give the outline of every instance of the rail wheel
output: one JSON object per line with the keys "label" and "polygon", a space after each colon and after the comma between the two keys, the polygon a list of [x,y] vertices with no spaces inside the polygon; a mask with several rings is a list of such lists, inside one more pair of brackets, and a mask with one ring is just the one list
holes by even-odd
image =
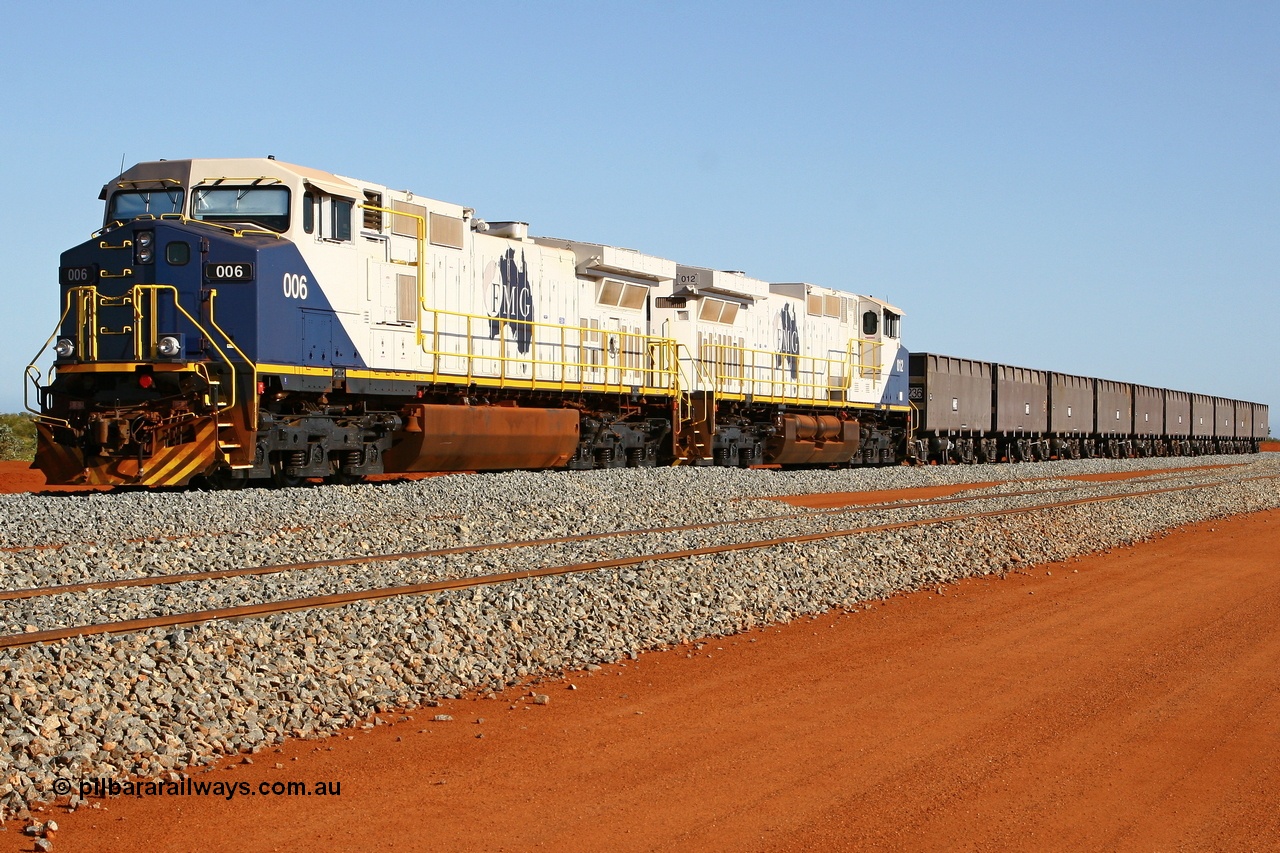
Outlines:
{"label": "rail wheel", "polygon": [[203,480],[209,489],[217,491],[232,491],[244,488],[248,483],[248,477],[234,477],[231,469],[227,467],[222,467],[204,476]]}

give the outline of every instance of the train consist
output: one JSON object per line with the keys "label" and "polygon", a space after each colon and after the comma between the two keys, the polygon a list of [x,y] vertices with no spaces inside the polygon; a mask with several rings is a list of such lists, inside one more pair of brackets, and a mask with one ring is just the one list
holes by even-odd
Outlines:
{"label": "train consist", "polygon": [[1269,409],[1264,405],[1134,384],[927,353],[910,354],[910,399],[917,410],[912,451],[915,458],[937,462],[1033,461],[1070,458],[1190,455],[1257,452],[1261,441],[1269,435]]}
{"label": "train consist", "polygon": [[[1265,407],[1249,408],[1249,432],[1173,433],[1098,436],[1100,413],[1089,431],[1059,434],[1036,422],[1006,430],[998,366],[988,365],[996,421],[982,422],[983,391],[975,384],[953,400],[966,417],[953,426],[936,403],[941,373],[909,378],[909,365],[929,365],[902,347],[902,311],[883,300],[807,283],[767,283],[738,272],[692,267],[625,248],[531,235],[525,222],[484,222],[469,208],[268,158],[157,161],[137,164],[103,187],[104,227],[60,259],[61,316],[50,340],[55,360],[48,378],[37,367],[45,349],[28,366],[26,388],[37,396],[38,466],[54,484],[182,486],[195,481],[230,489],[257,480],[289,486],[317,476],[344,483],[379,473],[699,464],[732,466],[888,464],[913,459],[971,460],[1094,453],[1189,452],[1256,449],[1256,435],[1265,435]],[[1161,395],[1163,418],[1182,403]],[[1088,380],[1102,412],[1102,381]]]}

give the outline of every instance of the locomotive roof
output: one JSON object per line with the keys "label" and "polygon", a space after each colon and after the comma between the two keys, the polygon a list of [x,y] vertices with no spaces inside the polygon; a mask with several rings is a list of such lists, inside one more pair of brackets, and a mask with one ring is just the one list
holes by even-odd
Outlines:
{"label": "locomotive roof", "polygon": [[[315,186],[328,193],[359,199],[365,190],[390,191],[383,185],[357,180],[325,171],[269,158],[193,158],[139,162],[103,186],[99,198],[105,200],[113,189],[145,188],[149,184],[173,181],[188,187],[201,182],[222,178],[234,182],[274,177],[284,180],[292,178]],[[532,237],[537,244],[567,249],[574,252],[580,272],[588,275],[615,274],[652,282],[676,279],[677,269],[708,272],[714,284],[704,289],[715,292],[723,282],[733,292],[756,298],[766,295],[774,286],[789,287],[804,285],[805,289],[871,300],[901,315],[903,311],[887,301],[841,289],[805,283],[768,283],[736,271],[715,270],[683,264],[630,249],[552,237]],[[453,215],[463,215],[465,208],[414,194],[396,192],[437,209],[448,208]]]}
{"label": "locomotive roof", "polygon": [[315,184],[323,189],[354,197],[362,192],[360,183],[329,172],[267,158],[231,158],[227,159],[186,159],[149,161],[137,163],[103,186],[100,198],[104,199],[113,188],[127,188],[129,184],[159,183],[163,181],[176,181],[186,186],[202,181],[220,178],[235,179],[247,179],[259,177],[296,177]]}

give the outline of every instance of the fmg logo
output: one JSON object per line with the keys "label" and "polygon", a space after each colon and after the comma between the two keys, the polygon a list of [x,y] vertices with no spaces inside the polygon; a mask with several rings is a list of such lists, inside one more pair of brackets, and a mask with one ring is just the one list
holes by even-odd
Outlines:
{"label": "fmg logo", "polygon": [[800,349],[800,344],[797,317],[792,305],[787,303],[778,316],[776,332],[777,336],[777,346],[776,367],[781,368],[785,364],[793,379],[798,377],[798,356]]}
{"label": "fmg logo", "polygon": [[484,279],[491,286],[491,297],[488,315],[490,319],[490,338],[498,338],[504,325],[509,329],[520,354],[530,353],[533,335],[533,310],[531,286],[528,276],[526,259],[522,250],[518,264],[512,247],[497,261],[491,261],[486,265]]}

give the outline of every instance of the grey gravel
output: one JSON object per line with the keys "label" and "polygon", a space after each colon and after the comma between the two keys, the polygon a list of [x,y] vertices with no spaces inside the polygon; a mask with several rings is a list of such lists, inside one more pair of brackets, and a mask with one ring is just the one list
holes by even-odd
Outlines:
{"label": "grey gravel", "polygon": [[[639,469],[565,474],[521,473],[433,478],[409,483],[271,491],[0,496],[0,588],[13,589],[708,522],[785,516],[742,524],[455,555],[442,555],[223,580],[47,596],[0,603],[0,634],[614,558],[1017,507],[1040,502],[1192,483],[1209,476],[1228,478],[1228,485],[1002,517],[966,520],[638,565],[241,621],[74,640],[0,652],[0,812],[24,815],[30,804],[51,799],[54,779],[165,777],[228,754],[255,752],[289,737],[324,737],[383,713],[570,670],[587,669],[654,649],[843,607],[856,608],[899,591],[938,586],[967,575],[1000,573],[1146,539],[1175,525],[1280,506],[1280,480],[1280,464],[1274,454],[1256,456],[793,472],[720,469]],[[994,481],[1010,483],[966,493],[992,499],[921,507],[883,507],[825,513],[758,498],[804,493],[878,490]],[[1179,468],[1236,463],[1230,470],[1161,473],[1156,481],[1083,483],[1060,477],[1123,470]],[[1030,489],[1048,494],[1017,497],[1008,493]]]}

